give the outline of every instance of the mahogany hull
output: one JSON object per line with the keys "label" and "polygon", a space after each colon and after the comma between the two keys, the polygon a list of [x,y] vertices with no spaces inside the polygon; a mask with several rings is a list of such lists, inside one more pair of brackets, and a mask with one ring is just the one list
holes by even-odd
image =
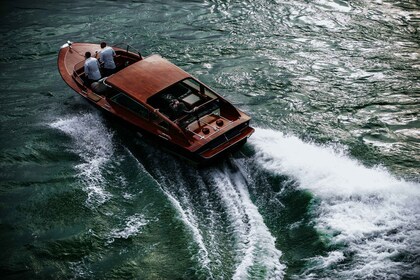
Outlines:
{"label": "mahogany hull", "polygon": [[[226,156],[233,151],[243,146],[254,131],[249,125],[250,117],[235,108],[220,96],[215,93],[211,95],[221,104],[220,112],[226,115],[223,119],[224,123],[219,120],[218,124],[223,123],[220,127],[215,127],[216,119],[213,124],[204,125],[200,124],[200,119],[197,121],[198,125],[183,128],[146,102],[145,94],[141,95],[136,92],[132,93],[131,97],[148,110],[148,117],[140,117],[113,101],[112,97],[94,92],[91,88],[84,85],[83,78],[83,65],[84,59],[83,54],[87,51],[94,53],[100,49],[99,45],[86,43],[75,43],[71,45],[64,45],[60,50],[58,56],[58,69],[63,80],[77,93],[88,100],[92,104],[105,112],[109,115],[123,121],[132,129],[136,130],[159,147],[199,165],[204,165],[212,163]],[[123,83],[113,85],[115,89],[123,89],[132,90],[127,82],[131,75],[137,75],[142,68],[149,70],[148,64],[165,74],[168,80],[173,79],[174,75],[170,71],[174,72],[177,76],[184,79],[192,76],[172,64],[158,57],[144,58],[140,55],[121,48],[113,47],[117,54],[116,62],[121,68],[115,75],[106,79]],[[161,88],[165,89],[166,84],[160,85],[155,84],[148,88],[153,88],[159,94]],[[213,128],[211,134],[205,131],[202,126]],[[164,127],[156,121],[156,119],[170,125],[168,127]],[[141,78],[148,81],[146,73]],[[148,92],[149,98],[153,98],[153,93]],[[143,91],[147,87],[142,86]],[[125,66],[131,64],[135,66]],[[189,127],[194,127],[195,131]],[[165,81],[170,83],[173,81]]]}

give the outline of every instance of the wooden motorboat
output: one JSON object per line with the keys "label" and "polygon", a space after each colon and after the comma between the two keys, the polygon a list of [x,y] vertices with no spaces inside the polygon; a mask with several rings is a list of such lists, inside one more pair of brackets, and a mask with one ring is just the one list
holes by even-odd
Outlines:
{"label": "wooden motorboat", "polygon": [[63,79],[72,89],[95,105],[130,124],[137,129],[141,134],[152,138],[155,143],[180,156],[188,159],[198,164],[205,164],[220,158],[244,144],[254,131],[249,125],[250,117],[238,109],[229,102],[203,83],[167,60],[158,55],[153,55],[143,58],[140,53],[129,47],[112,46],[116,54],[114,59],[117,67],[115,73],[87,86],[84,81],[84,54],[88,51],[94,54],[100,51],[100,45],[88,43],[74,43],[68,42],[61,47],[58,56],[58,69]]}

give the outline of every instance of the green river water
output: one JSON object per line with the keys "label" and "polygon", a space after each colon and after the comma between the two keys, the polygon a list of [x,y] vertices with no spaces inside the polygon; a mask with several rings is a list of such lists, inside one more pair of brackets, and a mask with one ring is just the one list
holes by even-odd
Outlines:
{"label": "green river water", "polygon": [[[0,275],[2,279],[420,279],[420,5],[418,1],[358,0],[295,0],[91,1],[16,1],[1,1],[0,109]],[[166,153],[103,114],[70,89],[62,80],[57,69],[58,48],[67,41],[99,43],[105,39],[110,45],[125,42],[142,50],[143,55],[158,53],[207,84],[251,116],[255,132],[240,152],[212,167],[198,169]]]}

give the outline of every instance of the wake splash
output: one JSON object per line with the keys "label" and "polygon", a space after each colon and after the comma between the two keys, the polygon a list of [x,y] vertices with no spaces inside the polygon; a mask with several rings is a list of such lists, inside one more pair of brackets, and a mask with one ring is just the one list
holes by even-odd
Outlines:
{"label": "wake splash", "polygon": [[264,168],[277,174],[287,175],[295,180],[301,188],[311,191],[320,201],[317,210],[316,226],[321,235],[326,235],[332,246],[339,249],[333,250],[326,256],[317,256],[308,260],[310,266],[299,278],[335,277],[393,279],[403,276],[412,277],[420,273],[417,262],[420,257],[420,184],[406,181],[394,177],[382,168],[367,168],[347,155],[343,149],[336,149],[303,142],[296,137],[286,136],[279,132],[258,128],[249,142],[256,148],[256,161]]}
{"label": "wake splash", "polygon": [[70,150],[75,153],[84,161],[74,167],[78,171],[77,175],[83,183],[88,196],[86,203],[88,207],[93,208],[106,202],[111,198],[111,194],[105,190],[104,186],[107,184],[107,180],[104,176],[105,172],[105,168],[111,161],[114,149],[113,148],[112,133],[109,133],[97,115],[91,114],[85,114],[81,115],[66,118],[60,119],[50,124],[50,126],[63,132],[68,135],[75,141]]}
{"label": "wake splash", "polygon": [[183,222],[192,238],[190,248],[194,258],[199,265],[198,273],[207,279],[283,279],[285,266],[280,262],[281,252],[275,247],[275,239],[271,234],[256,206],[251,201],[246,180],[240,172],[233,172],[226,166],[208,169],[204,171],[183,168],[176,162],[172,162],[170,170],[179,170],[170,176],[162,168],[153,168],[153,173],[157,173],[155,179],[160,186],[178,214],[178,218]]}
{"label": "wake splash", "polygon": [[280,263],[281,252],[275,246],[275,239],[271,234],[257,208],[250,199],[246,183],[240,172],[232,173],[226,168],[221,172],[215,172],[213,173],[216,184],[218,193],[225,207],[229,217],[231,225],[234,230],[237,241],[236,247],[238,264],[232,279],[255,279],[258,273],[253,273],[253,270],[257,270],[264,268],[267,272],[263,279],[283,279],[285,266]]}
{"label": "wake splash", "polygon": [[116,228],[111,230],[110,235],[108,239],[107,244],[111,244],[112,243],[117,239],[127,239],[140,233],[142,228],[149,224],[150,221],[142,214],[136,214],[127,218],[123,227],[124,228]]}

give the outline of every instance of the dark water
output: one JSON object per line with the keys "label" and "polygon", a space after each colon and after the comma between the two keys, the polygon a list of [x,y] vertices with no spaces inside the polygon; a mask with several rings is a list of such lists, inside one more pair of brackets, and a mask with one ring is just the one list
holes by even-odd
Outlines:
{"label": "dark water", "polygon": [[[277,0],[233,1],[1,1],[0,96],[1,100],[0,271],[2,279],[352,279],[419,279],[420,271],[420,105],[420,5],[418,1],[359,0],[355,1],[283,1]],[[67,87],[58,74],[56,63],[59,47],[68,40],[79,42],[126,42],[142,50],[145,55],[159,53],[208,84],[252,116],[256,132],[240,153],[214,167],[198,170],[162,152],[102,114]]]}

